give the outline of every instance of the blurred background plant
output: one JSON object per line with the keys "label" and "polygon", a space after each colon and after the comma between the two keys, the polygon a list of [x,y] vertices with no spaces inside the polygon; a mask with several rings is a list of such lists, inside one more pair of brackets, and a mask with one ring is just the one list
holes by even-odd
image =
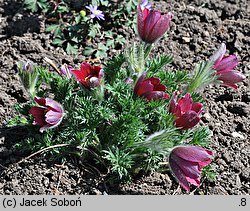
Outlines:
{"label": "blurred background plant", "polygon": [[[25,9],[38,14],[43,13],[46,18],[46,32],[51,33],[52,37],[52,43],[53,45],[62,47],[68,54],[77,54],[81,52],[87,57],[98,58],[103,58],[107,56],[110,49],[120,50],[126,41],[125,37],[124,26],[128,26],[135,31],[136,21],[135,9],[138,2],[137,0],[126,0],[122,1],[118,0],[88,0],[84,1],[76,0],[23,0],[23,5]],[[96,6],[98,10],[102,12],[104,16],[104,19],[100,19],[96,17],[91,16],[92,11],[91,11],[85,7],[91,5]]]}

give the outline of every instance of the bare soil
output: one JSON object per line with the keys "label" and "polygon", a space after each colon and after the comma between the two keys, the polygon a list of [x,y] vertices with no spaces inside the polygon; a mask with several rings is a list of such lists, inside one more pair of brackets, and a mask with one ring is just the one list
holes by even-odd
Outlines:
{"label": "bare soil", "polygon": [[[173,23],[165,39],[161,39],[158,44],[155,53],[168,53],[173,55],[175,59],[170,68],[192,70],[197,62],[208,58],[219,46],[221,42],[226,42],[228,54],[236,53],[240,61],[237,69],[246,75],[247,79],[239,85],[239,89],[235,90],[217,85],[207,87],[203,93],[206,104],[206,110],[202,118],[202,124],[207,124],[213,133],[211,147],[215,154],[212,166],[215,170],[217,175],[215,183],[204,179],[201,186],[197,189],[193,189],[192,194],[250,194],[250,88],[249,80],[250,60],[250,5],[248,0],[182,0],[178,1],[172,0],[167,3],[163,1],[154,1],[155,5],[165,11],[172,11],[174,15]],[[57,163],[52,158],[39,154],[23,162],[17,163],[29,154],[24,151],[17,151],[13,145],[24,138],[27,133],[22,127],[6,128],[5,126],[8,120],[17,114],[13,106],[17,103],[27,102],[28,96],[22,86],[15,67],[17,61],[28,59],[42,65],[44,56],[51,58],[58,64],[80,62],[84,60],[83,55],[69,56],[61,49],[51,45],[51,36],[45,33],[45,18],[23,10],[19,0],[0,0],[0,109],[0,194],[186,194],[179,186],[167,170],[149,175],[140,176],[129,184],[121,184],[113,183],[97,169],[93,169],[80,160],[72,158],[62,163]],[[130,41],[134,36],[129,29],[124,28],[124,33]]]}

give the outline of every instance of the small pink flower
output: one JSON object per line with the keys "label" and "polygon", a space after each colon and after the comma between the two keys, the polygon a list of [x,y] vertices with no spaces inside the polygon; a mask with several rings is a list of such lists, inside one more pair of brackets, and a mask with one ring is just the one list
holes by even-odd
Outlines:
{"label": "small pink flower", "polygon": [[223,42],[221,46],[210,58],[210,61],[214,62],[213,69],[217,71],[216,74],[218,76],[218,80],[219,80],[223,81],[223,85],[232,87],[236,89],[239,87],[235,84],[235,83],[243,81],[246,77],[241,73],[238,71],[234,70],[235,68],[238,64],[238,60],[236,56],[237,55],[234,55],[224,56],[226,52],[226,46]]}
{"label": "small pink flower", "polygon": [[151,6],[148,2],[143,1],[138,7],[137,26],[139,35],[142,40],[147,43],[153,43],[164,35],[164,34],[170,26],[171,20],[172,18],[172,14],[170,13],[163,15],[161,15],[161,11],[157,10],[154,10],[148,9],[152,7]]}
{"label": "small pink flower", "polygon": [[44,132],[44,130],[58,126],[61,122],[63,118],[64,114],[64,111],[62,105],[61,105],[57,102],[49,98],[45,98],[35,97],[35,101],[41,106],[36,106],[32,107],[29,111],[30,115],[31,113],[35,119],[34,120],[33,124],[43,126],[40,128],[40,132]]}
{"label": "small pink flower", "polygon": [[178,118],[174,121],[174,123],[178,129],[179,128],[183,130],[186,130],[193,127],[200,121],[200,117],[199,116],[202,111],[203,106],[202,104],[198,102],[194,103],[193,102],[191,95],[188,93],[184,96],[181,97],[177,104],[177,92],[174,92],[173,96],[170,102],[169,112],[173,114],[173,115]]}
{"label": "small pink flower", "polygon": [[190,183],[198,187],[199,187],[202,168],[210,164],[211,162],[211,158],[213,154],[212,152],[208,150],[198,146],[178,146],[172,150],[169,156],[169,161],[170,169],[173,174],[182,187],[187,191],[190,191],[190,188],[189,183]]}
{"label": "small pink flower", "polygon": [[82,85],[85,87],[89,89],[94,88],[100,85],[100,82],[104,75],[103,71],[100,66],[93,66],[88,63],[82,63],[80,69],[81,70],[71,70],[71,71]]}
{"label": "small pink flower", "polygon": [[146,73],[144,72],[140,77],[137,82],[134,88],[134,93],[138,96],[140,96],[145,98],[149,101],[153,99],[153,100],[162,99],[168,99],[169,97],[169,95],[165,92],[166,90],[166,86],[160,83],[160,79],[154,76],[153,76],[149,78],[145,79]]}

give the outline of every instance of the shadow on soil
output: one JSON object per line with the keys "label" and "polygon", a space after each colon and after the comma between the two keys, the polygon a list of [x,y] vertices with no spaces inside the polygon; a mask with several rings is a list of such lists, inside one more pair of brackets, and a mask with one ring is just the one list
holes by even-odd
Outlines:
{"label": "shadow on soil", "polygon": [[3,8],[3,16],[7,17],[7,24],[4,29],[5,34],[9,37],[14,36],[20,36],[28,32],[32,33],[33,32],[39,33],[40,31],[40,23],[39,19],[36,15],[30,14],[24,11],[22,3],[19,2],[21,1],[11,0],[7,0],[4,5]]}

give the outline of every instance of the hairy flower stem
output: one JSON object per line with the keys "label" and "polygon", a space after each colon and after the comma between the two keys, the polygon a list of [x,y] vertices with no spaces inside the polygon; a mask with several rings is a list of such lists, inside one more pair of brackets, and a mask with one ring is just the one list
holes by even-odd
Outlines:
{"label": "hairy flower stem", "polygon": [[153,44],[145,43],[144,41],[144,58],[146,61],[150,53],[153,48]]}
{"label": "hairy flower stem", "polygon": [[[36,95],[36,87],[35,89],[36,83],[33,83],[29,89],[30,90],[28,90],[30,95],[33,100]],[[37,79],[36,80],[37,82]]]}
{"label": "hairy flower stem", "polygon": [[195,67],[194,74],[190,83],[187,87],[185,91],[185,93],[192,93],[200,89],[205,87],[207,85],[214,82],[215,81],[217,77],[214,75],[214,71],[212,71],[212,62],[208,62],[202,62]]}
{"label": "hairy flower stem", "polygon": [[137,43],[139,44],[134,43],[132,47],[126,51],[126,53],[127,61],[130,67],[131,73],[132,76],[136,76],[136,78],[140,77],[143,72],[145,72],[145,64],[148,57],[153,47],[153,44],[149,44],[144,42]]}
{"label": "hairy flower stem", "polygon": [[93,97],[99,102],[103,101],[104,97],[104,88],[103,84],[99,84],[101,85],[97,87],[92,90]]}

